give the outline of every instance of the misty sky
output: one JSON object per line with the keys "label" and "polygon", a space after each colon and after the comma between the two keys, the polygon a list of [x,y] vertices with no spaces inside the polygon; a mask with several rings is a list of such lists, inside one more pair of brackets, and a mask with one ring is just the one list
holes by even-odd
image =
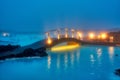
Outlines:
{"label": "misty sky", "polygon": [[49,30],[49,29],[65,27],[87,29],[98,29],[109,28],[113,28],[120,27],[120,1],[118,0],[0,0],[0,30],[13,31],[22,31],[39,32]]}

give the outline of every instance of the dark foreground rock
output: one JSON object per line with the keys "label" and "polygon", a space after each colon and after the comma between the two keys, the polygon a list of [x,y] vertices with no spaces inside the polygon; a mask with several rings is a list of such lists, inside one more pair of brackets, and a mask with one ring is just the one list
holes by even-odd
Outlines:
{"label": "dark foreground rock", "polygon": [[120,69],[116,69],[114,73],[119,76],[120,76]]}
{"label": "dark foreground rock", "polygon": [[118,56],[118,54],[115,54],[115,56]]}
{"label": "dark foreground rock", "polygon": [[42,47],[38,49],[33,50],[35,49],[29,48],[25,49],[22,53],[14,54],[12,54],[5,56],[0,57],[0,60],[3,60],[11,58],[17,58],[28,57],[32,57],[36,56],[43,57],[48,55],[46,52],[46,48],[44,47]]}
{"label": "dark foreground rock", "polygon": [[49,55],[46,53],[46,48],[45,47],[41,47],[41,48],[35,50],[38,56],[39,55],[41,57],[42,57]]}
{"label": "dark foreground rock", "polygon": [[14,50],[15,49],[21,47],[18,45],[13,45],[7,44],[9,45],[0,45],[0,53],[1,53]]}

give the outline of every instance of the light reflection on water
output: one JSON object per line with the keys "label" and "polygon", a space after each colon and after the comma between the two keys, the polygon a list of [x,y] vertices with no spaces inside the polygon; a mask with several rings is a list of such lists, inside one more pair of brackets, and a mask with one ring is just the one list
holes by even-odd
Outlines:
{"label": "light reflection on water", "polygon": [[59,70],[60,64],[60,55],[57,55],[57,67]]}
{"label": "light reflection on water", "polygon": [[109,56],[111,60],[113,59],[114,51],[114,47],[110,46],[108,50],[109,52]]}
{"label": "light reflection on water", "polygon": [[51,57],[52,56],[48,55],[48,69],[50,69],[51,63]]}
{"label": "light reflection on water", "polygon": [[66,69],[68,65],[67,66],[68,62],[68,54],[66,54],[64,55],[64,59],[65,69]]}
{"label": "light reflection on water", "polygon": [[[118,55],[120,55],[120,48],[115,47],[97,46],[83,46],[73,51],[61,52],[54,54],[54,52],[49,51],[48,54],[48,56],[43,58],[37,59],[33,59],[27,60],[29,59],[17,60],[9,60],[4,62],[0,62],[0,80],[7,80],[6,78],[13,80],[14,80],[18,79],[20,77],[22,77],[22,80],[60,80],[120,80],[117,76],[114,75],[114,71],[116,68],[120,68],[120,63],[119,65],[120,60],[120,56],[119,56],[115,56],[116,52],[118,52]],[[13,78],[14,76],[19,77],[17,78],[15,79]],[[19,75],[20,75],[22,76],[18,76]]]}
{"label": "light reflection on water", "polygon": [[71,64],[73,67],[74,63],[74,55],[76,55],[72,52],[70,55]]}
{"label": "light reflection on water", "polygon": [[80,55],[80,51],[78,50],[76,50],[76,57],[78,63],[79,61]]}

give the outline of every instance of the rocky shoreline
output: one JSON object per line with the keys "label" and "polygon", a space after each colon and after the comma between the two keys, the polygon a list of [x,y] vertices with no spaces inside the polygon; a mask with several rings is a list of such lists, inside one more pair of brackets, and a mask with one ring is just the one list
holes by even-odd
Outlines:
{"label": "rocky shoreline", "polygon": [[16,49],[16,48],[20,48],[20,45],[13,45],[7,44],[9,45],[0,45],[0,53],[3,53],[8,51],[12,51]]}
{"label": "rocky shoreline", "polygon": [[[29,57],[35,57],[33,56],[43,57],[48,55],[46,52],[46,48],[45,47],[41,47],[37,49],[28,48],[23,51],[23,52],[15,54],[17,53],[15,53],[4,56],[0,56],[0,60],[3,60],[12,58],[16,58]],[[14,49],[21,47],[18,45],[14,45],[16,46],[10,45],[8,45],[4,46],[6,45],[1,45],[0,48],[0,53],[7,52],[7,51],[11,51],[16,50]]]}

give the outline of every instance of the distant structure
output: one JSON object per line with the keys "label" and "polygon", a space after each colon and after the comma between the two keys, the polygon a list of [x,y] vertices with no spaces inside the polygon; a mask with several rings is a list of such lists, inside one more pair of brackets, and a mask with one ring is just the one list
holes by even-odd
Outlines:
{"label": "distant structure", "polygon": [[110,43],[111,42],[120,43],[120,31],[116,32],[109,32],[108,34]]}
{"label": "distant structure", "polygon": [[56,30],[58,29],[54,30],[53,30],[46,32],[46,39],[48,44],[52,44],[53,40],[53,39],[57,39],[58,41],[62,38],[63,40],[63,38],[67,38],[71,39],[72,38],[76,39],[80,41],[91,42],[96,42],[103,43],[101,42],[106,43],[104,42],[109,43],[115,43],[116,45],[116,43],[120,44],[120,31],[116,32],[95,32],[97,33],[93,32],[84,32],[80,30],[71,29],[65,28],[63,28],[61,29]]}

